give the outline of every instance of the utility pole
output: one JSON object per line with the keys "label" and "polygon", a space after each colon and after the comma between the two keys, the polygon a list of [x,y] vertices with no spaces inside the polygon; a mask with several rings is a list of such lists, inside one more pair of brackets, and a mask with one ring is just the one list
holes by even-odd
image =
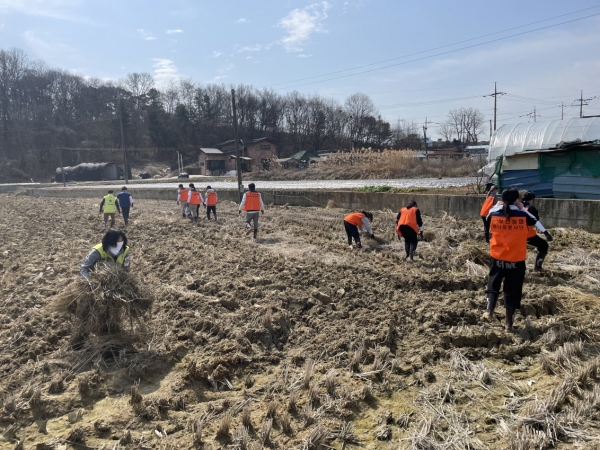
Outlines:
{"label": "utility pole", "polygon": [[127,156],[124,141],[123,115],[123,108],[121,95],[119,95],[119,108],[120,124],[121,138],[121,142],[123,154],[124,168],[124,172],[125,184],[129,183],[128,182]]}
{"label": "utility pole", "polygon": [[564,120],[564,102],[561,102],[561,120]]}
{"label": "utility pole", "polygon": [[241,163],[239,145],[238,132],[237,115],[235,97],[235,89],[231,89],[232,101],[233,120],[234,130],[235,147],[236,159],[236,168],[238,184],[238,190],[240,201],[240,203],[243,195],[243,191],[241,173]]}
{"label": "utility pole", "polygon": [[587,106],[591,100],[592,100],[597,97],[593,97],[585,99],[583,97],[583,91],[581,91],[581,94],[579,99],[575,99],[574,102],[579,102],[580,110],[580,118],[583,118],[583,106],[585,105]]}
{"label": "utility pole", "polygon": [[426,118],[425,122],[423,126],[424,139],[425,155],[428,160],[428,155],[427,136],[427,127],[428,123],[434,123],[432,122],[428,122],[427,117]]}
{"label": "utility pole", "polygon": [[490,139],[491,141],[492,133],[492,121],[490,118],[489,122],[490,126]]}
{"label": "utility pole", "polygon": [[534,105],[534,110],[533,114],[534,120],[534,124],[536,121],[536,108]]}
{"label": "utility pole", "polygon": [[497,82],[495,82],[494,93],[483,97],[494,97],[494,113],[493,124],[493,128],[494,132],[496,130],[497,118],[497,97],[500,95],[504,95],[507,93],[503,92],[498,92],[497,89]]}

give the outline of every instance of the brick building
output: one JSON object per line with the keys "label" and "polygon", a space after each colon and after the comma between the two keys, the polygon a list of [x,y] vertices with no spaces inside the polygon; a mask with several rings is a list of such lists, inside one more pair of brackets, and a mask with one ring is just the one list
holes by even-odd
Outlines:
{"label": "brick building", "polygon": [[[266,167],[269,163],[277,158],[277,147],[275,143],[268,138],[264,137],[244,143],[241,139],[239,145],[242,162],[242,171],[251,171],[256,167]],[[214,145],[225,154],[230,155],[228,170],[235,170],[235,140],[230,140]]]}
{"label": "brick building", "polygon": [[221,150],[214,148],[200,148],[198,159],[199,175],[222,175],[229,170],[228,159],[229,161],[229,155],[224,154]]}

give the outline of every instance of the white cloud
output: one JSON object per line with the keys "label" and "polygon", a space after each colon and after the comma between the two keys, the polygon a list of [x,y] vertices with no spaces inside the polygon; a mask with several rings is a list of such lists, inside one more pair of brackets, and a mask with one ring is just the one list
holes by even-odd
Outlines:
{"label": "white cloud", "polygon": [[313,56],[312,54],[301,54],[296,57],[300,58],[309,58]]}
{"label": "white cloud", "polygon": [[220,76],[215,76],[213,79],[214,82],[216,82],[223,79],[224,79],[229,77],[226,75],[218,75]]}
{"label": "white cloud", "polygon": [[262,48],[263,47],[259,44],[255,44],[257,45],[248,46],[244,46],[236,45],[236,48],[237,52],[251,52],[260,51]]}
{"label": "white cloud", "polygon": [[169,81],[174,81],[178,79],[182,76],[179,72],[173,61],[168,59],[162,58],[153,58],[154,78],[157,85],[162,86],[167,85]]}
{"label": "white cloud", "polygon": [[180,29],[173,29],[171,30],[167,30],[167,34],[175,34],[182,33],[184,32]]}
{"label": "white cloud", "polygon": [[89,21],[72,13],[74,9],[81,4],[81,0],[0,0],[0,12],[18,12],[28,15],[39,16],[78,22],[87,22]]}
{"label": "white cloud", "polygon": [[152,32],[149,32],[144,29],[140,29],[142,28],[136,30],[139,36],[143,39],[149,41],[156,40],[156,37],[154,37]]}
{"label": "white cloud", "polygon": [[23,35],[25,41],[35,54],[39,57],[50,63],[63,64],[65,59],[72,60],[76,59],[76,50],[65,44],[55,41],[53,41],[51,36],[39,36],[34,30],[27,30]]}
{"label": "white cloud", "polygon": [[237,20],[236,23],[246,23],[249,21],[245,18],[241,18]]}
{"label": "white cloud", "polygon": [[302,51],[304,45],[309,39],[312,34],[316,32],[324,32],[323,24],[324,20],[328,17],[327,12],[331,5],[326,1],[312,4],[302,9],[296,9],[292,11],[279,22],[278,26],[285,29],[288,34],[280,41],[287,52],[293,52]]}
{"label": "white cloud", "polygon": [[222,53],[217,51],[213,51],[213,56],[214,58],[218,58],[218,57],[222,56]]}

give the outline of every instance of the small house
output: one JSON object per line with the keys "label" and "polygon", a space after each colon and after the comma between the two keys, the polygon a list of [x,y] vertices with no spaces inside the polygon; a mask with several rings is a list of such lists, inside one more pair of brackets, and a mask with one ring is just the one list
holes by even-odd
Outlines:
{"label": "small house", "polygon": [[[239,147],[242,171],[251,171],[256,167],[268,167],[271,161],[277,159],[277,147],[275,143],[268,138],[265,137],[246,142],[239,140]],[[216,148],[220,150],[225,154],[230,155],[229,170],[236,170],[235,140],[229,140],[215,145]]]}
{"label": "small house", "polygon": [[200,148],[198,159],[199,175],[224,175],[229,169],[228,159],[229,159],[228,155],[216,148]]}

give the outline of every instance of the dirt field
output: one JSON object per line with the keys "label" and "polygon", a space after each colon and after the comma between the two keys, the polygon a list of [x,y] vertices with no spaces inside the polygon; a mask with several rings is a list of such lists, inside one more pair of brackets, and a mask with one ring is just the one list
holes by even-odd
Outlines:
{"label": "dirt field", "polygon": [[481,324],[488,257],[479,218],[470,221],[424,217],[427,241],[419,243],[416,262],[405,262],[393,233],[394,211],[375,211],[375,234],[391,242],[383,246],[365,237],[363,250],[348,249],[342,224],[345,210],[271,207],[262,218],[257,243],[246,237],[235,204],[219,204],[220,221],[193,226],[178,215],[175,202],[137,202],[127,231],[132,257],[131,273],[153,291],[157,300],[144,328],[127,328],[117,336],[93,336],[73,344],[71,318],[51,308],[77,277],[80,262],[102,236],[97,202],[87,200],[40,199],[1,195],[0,200],[0,228],[3,238],[0,293],[0,448],[50,449],[83,448],[179,449],[184,448],[312,449],[325,448],[406,449],[565,448],[593,448],[599,437],[600,399],[599,371],[600,307],[600,236],[577,230],[555,229],[545,275],[527,272],[524,305],[516,317],[517,335],[504,335],[502,307],[497,310],[497,324]]}

